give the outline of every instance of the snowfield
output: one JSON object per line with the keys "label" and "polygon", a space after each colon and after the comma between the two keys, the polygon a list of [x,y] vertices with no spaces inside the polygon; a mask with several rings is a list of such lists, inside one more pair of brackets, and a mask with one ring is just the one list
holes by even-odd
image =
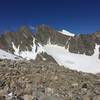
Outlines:
{"label": "snowfield", "polygon": [[21,59],[21,58],[12,54],[0,49],[0,59],[7,59],[16,60]]}
{"label": "snowfield", "polygon": [[[96,53],[98,53],[96,49],[95,52],[96,50],[95,54],[92,56],[88,56],[80,54],[76,54],[68,52],[64,47],[57,46],[57,45],[48,44],[44,46],[44,48],[48,54],[52,56],[57,62],[58,64],[71,69],[79,71],[91,73],[96,73],[94,74],[99,73],[100,73],[100,60],[99,60],[97,55]],[[98,48],[98,46],[95,47]]]}

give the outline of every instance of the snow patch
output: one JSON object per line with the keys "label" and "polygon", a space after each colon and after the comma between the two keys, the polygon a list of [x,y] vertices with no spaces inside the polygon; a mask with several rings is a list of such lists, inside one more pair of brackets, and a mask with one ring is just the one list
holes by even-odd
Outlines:
{"label": "snow patch", "polygon": [[74,37],[76,35],[68,31],[64,30],[61,31],[58,31],[61,33],[65,35]]}

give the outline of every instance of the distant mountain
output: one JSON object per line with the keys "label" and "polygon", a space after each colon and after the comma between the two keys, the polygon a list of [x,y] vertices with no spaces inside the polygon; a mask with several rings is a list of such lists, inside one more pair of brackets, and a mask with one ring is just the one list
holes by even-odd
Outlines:
{"label": "distant mountain", "polygon": [[[91,34],[83,34],[77,35],[73,33],[69,32],[65,30],[59,31],[55,31],[57,30],[53,29],[46,25],[39,25],[36,29],[36,35],[33,35],[33,32],[28,27],[24,26],[21,27],[18,31],[14,32],[9,32],[3,33],[5,34],[0,37],[0,49],[10,53],[18,57],[20,57],[24,59],[31,60],[31,59],[39,61],[41,60],[46,61],[46,60],[49,61],[51,60],[56,62],[60,65],[64,65],[66,67],[80,71],[95,73],[100,72],[100,32],[96,32]],[[3,58],[1,57],[0,57],[1,59]]]}

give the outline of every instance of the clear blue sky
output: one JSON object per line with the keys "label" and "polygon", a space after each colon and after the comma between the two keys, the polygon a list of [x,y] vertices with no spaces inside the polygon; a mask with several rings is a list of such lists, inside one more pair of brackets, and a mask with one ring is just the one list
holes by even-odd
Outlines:
{"label": "clear blue sky", "polygon": [[0,0],[0,31],[11,30],[15,29],[22,25],[36,26],[39,24],[46,24],[58,30],[65,29],[66,29],[72,32],[79,33],[90,33],[100,30],[100,0]]}

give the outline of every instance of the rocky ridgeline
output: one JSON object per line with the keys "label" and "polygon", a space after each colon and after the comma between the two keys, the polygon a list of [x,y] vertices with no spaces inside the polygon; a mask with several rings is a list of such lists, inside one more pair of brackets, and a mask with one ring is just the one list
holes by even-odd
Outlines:
{"label": "rocky ridgeline", "polygon": [[21,61],[2,60],[0,60],[0,100],[100,100],[100,76],[99,74],[95,75],[86,73],[79,72],[64,68],[63,66],[59,66],[56,62],[44,61]]}
{"label": "rocky ridgeline", "polygon": [[[18,30],[15,32],[7,32],[3,34],[0,38],[0,49],[2,49],[8,51],[12,53],[14,53],[14,49],[12,45],[12,41],[17,48],[18,48],[19,45],[19,54],[22,51],[31,51],[32,49],[32,45],[35,44],[38,50],[38,43],[42,44],[40,45],[45,45],[49,42],[47,41],[50,40],[51,44],[56,44],[60,46],[64,47],[70,51],[68,52],[79,54],[83,54],[88,55],[90,56],[94,54],[94,50],[96,46],[96,44],[100,45],[100,32],[96,32],[91,34],[81,34],[74,36],[75,37],[65,35],[59,32],[54,29],[53,29],[48,26],[44,25],[40,25],[35,29],[37,30],[33,33],[28,27],[24,26],[23,26]],[[98,58],[100,58],[100,46],[98,49],[99,53],[98,54]],[[35,39],[35,43],[33,43],[33,39]]]}

